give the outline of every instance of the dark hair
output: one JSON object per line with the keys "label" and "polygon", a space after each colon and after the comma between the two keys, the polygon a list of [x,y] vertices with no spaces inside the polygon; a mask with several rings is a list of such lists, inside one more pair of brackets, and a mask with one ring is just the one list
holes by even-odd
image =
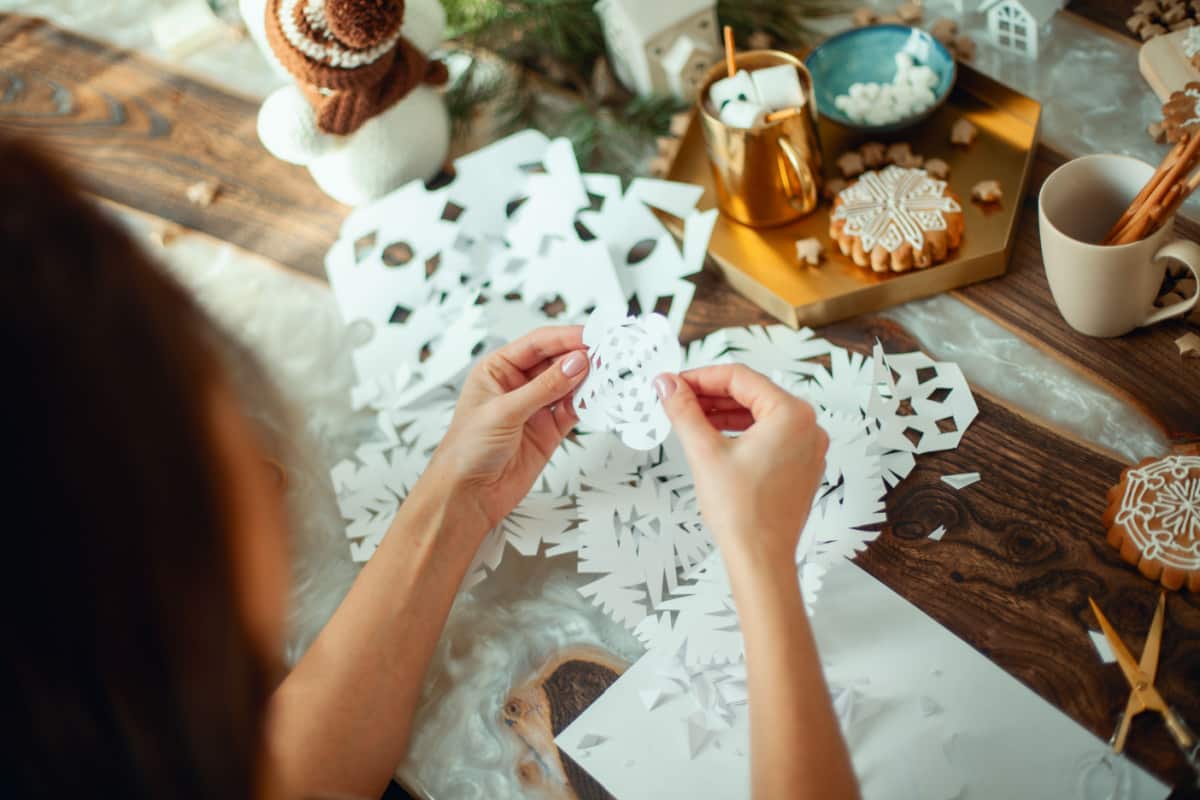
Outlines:
{"label": "dark hair", "polygon": [[0,663],[0,716],[12,740],[0,750],[0,795],[11,797],[248,798],[257,792],[263,747],[263,719],[273,674],[247,633],[235,594],[223,476],[210,421],[214,387],[222,381],[217,330],[196,304],[109,215],[83,196],[70,179],[30,145],[0,139],[0,323],[6,356],[1,420],[11,483],[6,490],[6,573],[0,580],[0,606],[8,616],[0,637],[7,649]]}

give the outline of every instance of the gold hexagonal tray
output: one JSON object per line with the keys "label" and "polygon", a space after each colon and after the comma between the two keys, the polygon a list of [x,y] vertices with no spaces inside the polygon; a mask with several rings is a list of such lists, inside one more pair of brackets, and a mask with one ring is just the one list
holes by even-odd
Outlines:
{"label": "gold hexagonal tray", "polygon": [[[818,210],[800,221],[776,228],[750,228],[720,215],[708,251],[731,285],[771,315],[793,327],[821,325],[1002,275],[1006,270],[1034,154],[1041,104],[1000,84],[961,64],[956,85],[945,106],[916,128],[881,138],[881,142],[909,141],[915,154],[944,159],[951,167],[949,183],[963,201],[967,227],[962,245],[946,263],[909,273],[879,275],[854,264],[828,239],[829,203],[824,201]],[[705,187],[699,208],[715,208],[713,182],[700,127],[694,115],[665,177]],[[833,160],[867,139],[822,117],[819,130],[828,178],[836,173]],[[970,201],[970,190],[979,180],[997,179],[1005,193],[999,206],[984,207]],[[795,241],[814,236],[826,244],[826,257],[820,266],[811,267],[796,258]],[[951,126],[965,116],[979,129],[979,136],[969,149],[952,146],[948,138]],[[677,235],[682,235],[679,221],[669,217],[665,220]]]}

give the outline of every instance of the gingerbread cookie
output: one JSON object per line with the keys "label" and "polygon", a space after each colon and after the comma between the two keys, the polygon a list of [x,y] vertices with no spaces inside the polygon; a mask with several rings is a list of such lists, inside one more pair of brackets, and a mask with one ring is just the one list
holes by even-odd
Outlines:
{"label": "gingerbread cookie", "polygon": [[1171,590],[1178,590],[1185,586],[1191,591],[1200,593],[1200,456],[1173,455],[1158,459],[1147,459],[1123,472],[1120,483],[1108,491],[1109,506],[1104,517],[1108,543],[1119,550],[1124,561],[1137,566],[1143,575]]}
{"label": "gingerbread cookie", "polygon": [[879,171],[867,172],[856,182],[840,192],[834,202],[831,215],[830,236],[843,254],[851,257],[859,266],[868,267],[877,272],[906,272],[914,268],[925,268],[941,261],[960,244],[965,230],[965,220],[961,204],[945,182],[933,179],[924,170],[903,168],[893,165]]}
{"label": "gingerbread cookie", "polygon": [[1163,107],[1163,126],[1168,142],[1177,142],[1186,134],[1193,133],[1200,129],[1200,82],[1192,82],[1185,85],[1184,89],[1172,93]]}
{"label": "gingerbread cookie", "polygon": [[1003,198],[1003,191],[998,181],[994,180],[986,180],[978,183],[972,188],[972,199],[980,203],[987,204],[997,203]]}
{"label": "gingerbread cookie", "polygon": [[978,129],[969,120],[964,117],[957,120],[952,127],[950,137],[951,144],[967,147],[971,147],[978,135]]}

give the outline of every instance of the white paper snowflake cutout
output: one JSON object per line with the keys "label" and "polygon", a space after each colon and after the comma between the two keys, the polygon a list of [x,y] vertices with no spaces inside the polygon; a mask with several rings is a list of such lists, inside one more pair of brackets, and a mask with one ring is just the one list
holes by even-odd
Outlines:
{"label": "white paper snowflake cutout", "polygon": [[637,317],[625,317],[622,309],[609,306],[594,311],[584,328],[583,338],[589,349],[590,371],[583,384],[575,391],[574,404],[582,428],[596,430],[609,430],[617,434],[626,445],[634,449],[647,450],[660,445],[670,433],[670,422],[652,383],[659,374],[678,372],[683,362],[680,347],[665,318],[654,314]]}
{"label": "white paper snowflake cutout", "polygon": [[946,183],[932,178],[922,169],[907,169],[892,165],[881,171],[865,173],[856,183],[843,190],[839,196],[842,201],[833,213],[833,220],[846,220],[844,233],[861,238],[864,251],[869,251],[881,244],[888,252],[894,252],[906,242],[920,250],[924,245],[925,231],[947,230],[946,213],[961,212],[961,207],[952,197],[944,196]]}

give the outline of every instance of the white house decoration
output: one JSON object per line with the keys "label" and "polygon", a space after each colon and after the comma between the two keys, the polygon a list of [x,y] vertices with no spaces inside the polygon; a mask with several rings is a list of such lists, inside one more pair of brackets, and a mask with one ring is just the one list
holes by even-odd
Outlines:
{"label": "white house decoration", "polygon": [[979,12],[987,16],[988,37],[996,47],[1029,59],[1036,59],[1038,55],[1039,35],[1045,25],[1063,5],[1057,0],[985,0],[979,8]]}
{"label": "white house decoration", "polygon": [[599,0],[593,7],[602,24],[612,67],[621,84],[640,95],[669,94],[684,100],[692,100],[710,68],[722,58],[718,39],[715,0]]}

